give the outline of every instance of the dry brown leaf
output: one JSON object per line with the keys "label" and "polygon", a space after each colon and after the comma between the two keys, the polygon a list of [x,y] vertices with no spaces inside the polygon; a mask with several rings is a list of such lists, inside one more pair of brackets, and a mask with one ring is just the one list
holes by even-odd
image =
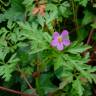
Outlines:
{"label": "dry brown leaf", "polygon": [[45,14],[45,5],[40,5],[39,11],[40,15],[44,16]]}
{"label": "dry brown leaf", "polygon": [[32,14],[35,15],[39,12],[39,8],[37,7],[33,9]]}
{"label": "dry brown leaf", "polygon": [[35,7],[32,12],[33,15],[35,15],[39,13],[42,17],[43,16],[45,15],[45,5],[44,4],[42,5],[38,6],[40,7]]}

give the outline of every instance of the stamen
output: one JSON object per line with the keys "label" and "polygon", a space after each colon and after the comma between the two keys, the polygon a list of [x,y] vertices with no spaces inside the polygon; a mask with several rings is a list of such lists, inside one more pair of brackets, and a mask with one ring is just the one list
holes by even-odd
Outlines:
{"label": "stamen", "polygon": [[62,43],[60,42],[62,42],[62,37],[60,35],[58,38],[58,42]]}

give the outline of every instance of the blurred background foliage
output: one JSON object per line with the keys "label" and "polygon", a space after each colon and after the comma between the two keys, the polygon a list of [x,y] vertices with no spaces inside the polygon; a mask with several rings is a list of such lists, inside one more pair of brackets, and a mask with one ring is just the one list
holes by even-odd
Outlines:
{"label": "blurred background foliage", "polygon": [[[96,0],[0,0],[0,82],[0,86],[4,86],[8,88],[21,91],[30,94],[36,94],[36,96],[96,96],[94,87],[96,82],[96,66],[95,68],[96,62],[96,7]],[[60,32],[65,29],[68,29],[71,42],[72,42],[70,46],[66,47],[61,52],[49,45],[52,39],[52,34],[56,31]],[[20,96],[18,95],[9,93],[5,91],[0,91],[0,96]],[[29,88],[31,84],[31,88]]]}

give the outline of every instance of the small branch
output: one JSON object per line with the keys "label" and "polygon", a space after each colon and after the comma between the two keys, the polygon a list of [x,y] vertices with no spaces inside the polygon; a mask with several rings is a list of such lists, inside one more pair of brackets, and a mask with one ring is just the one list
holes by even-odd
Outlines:
{"label": "small branch", "polygon": [[87,40],[87,43],[85,44],[89,44],[94,31],[94,29],[92,29],[89,34],[89,36]]}
{"label": "small branch", "polygon": [[[89,36],[86,43],[88,46],[89,44],[94,31],[94,29],[91,29],[90,34],[89,32]],[[83,51],[83,56],[85,56],[88,50],[87,49],[84,53]]]}
{"label": "small branch", "polygon": [[78,22],[77,17],[78,5],[77,7],[74,1],[75,0],[71,0],[73,13],[73,17],[75,24],[76,29],[75,29],[77,33],[78,36]]}
{"label": "small branch", "polygon": [[31,90],[33,90],[33,94],[36,95],[36,91],[35,90],[32,86],[27,79],[25,75],[20,68],[19,65],[17,65],[19,73],[20,72],[22,76],[22,77]]}
{"label": "small branch", "polygon": [[2,90],[12,93],[21,95],[26,96],[33,96],[35,95],[29,94],[28,94],[18,91],[10,89],[0,86],[0,90]]}
{"label": "small branch", "polygon": [[25,76],[24,74],[23,77],[25,81],[29,87],[29,88],[33,90],[32,86],[31,85]]}
{"label": "small branch", "polygon": [[20,68],[18,64],[18,67],[17,65],[18,69],[22,76],[25,81],[29,87],[30,89],[34,89],[33,88],[27,79],[25,75]]}

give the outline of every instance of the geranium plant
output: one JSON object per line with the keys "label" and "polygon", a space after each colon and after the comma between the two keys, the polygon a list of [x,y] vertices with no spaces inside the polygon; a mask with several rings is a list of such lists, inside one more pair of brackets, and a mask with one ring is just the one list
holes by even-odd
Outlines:
{"label": "geranium plant", "polygon": [[8,0],[0,0],[0,96],[96,96],[95,90],[96,76],[96,48],[96,35],[95,31],[96,27],[96,3],[92,0]]}

